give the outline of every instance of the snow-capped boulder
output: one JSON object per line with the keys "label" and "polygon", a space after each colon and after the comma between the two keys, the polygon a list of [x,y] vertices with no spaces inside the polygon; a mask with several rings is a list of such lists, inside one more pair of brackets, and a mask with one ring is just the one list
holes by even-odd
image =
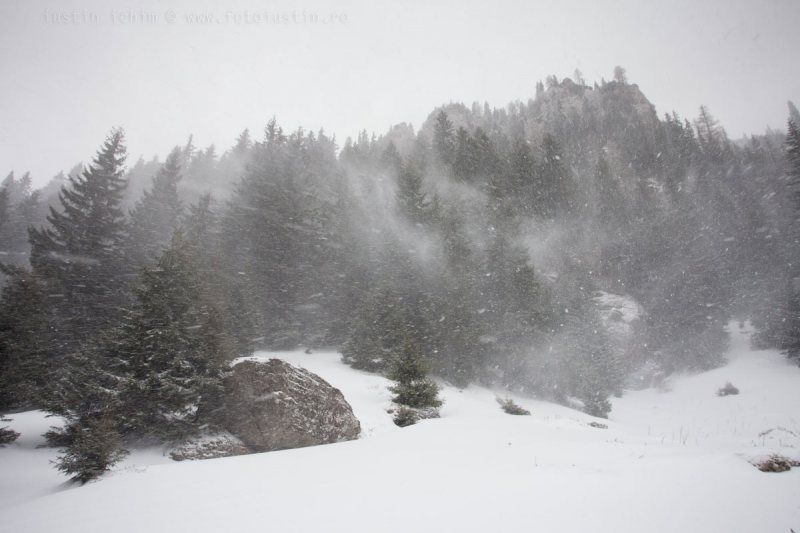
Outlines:
{"label": "snow-capped boulder", "polygon": [[250,449],[256,452],[296,448],[356,439],[360,432],[360,423],[355,417],[351,407],[340,391],[315,374],[277,359],[265,361],[244,360],[234,365],[231,374],[225,379],[225,393],[224,426]]}

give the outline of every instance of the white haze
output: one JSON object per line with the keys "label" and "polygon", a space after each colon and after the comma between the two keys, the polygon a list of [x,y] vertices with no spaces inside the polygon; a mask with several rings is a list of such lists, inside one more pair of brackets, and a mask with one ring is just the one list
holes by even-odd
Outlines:
{"label": "white haze", "polygon": [[[589,82],[610,77],[615,64],[623,65],[661,112],[673,110],[692,118],[700,104],[707,104],[733,137],[784,126],[786,99],[800,100],[800,67],[793,55],[800,46],[800,3],[795,0],[735,0],[657,2],[569,0],[484,2],[450,0],[415,4],[383,1],[299,2],[157,2],[41,1],[14,2],[0,1],[0,120],[0,172],[31,170],[37,185],[91,153],[114,124],[126,127],[131,163],[139,156],[163,155],[192,133],[198,146],[217,145],[218,153],[229,147],[242,128],[249,127],[256,137],[272,114],[287,127],[325,128],[341,142],[361,130],[382,132],[395,123],[411,120],[417,128],[434,106],[450,101],[488,101],[493,107],[533,96],[535,82],[551,74],[567,77],[578,67]],[[220,23],[189,23],[186,17],[208,12]],[[254,21],[254,13],[284,17],[281,23]],[[315,16],[328,19],[326,24],[309,22]]]}

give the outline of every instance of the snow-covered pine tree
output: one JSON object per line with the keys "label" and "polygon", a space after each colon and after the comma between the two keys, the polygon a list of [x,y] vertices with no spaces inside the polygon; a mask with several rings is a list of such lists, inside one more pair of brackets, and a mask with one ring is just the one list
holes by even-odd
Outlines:
{"label": "snow-covered pine tree", "polygon": [[0,240],[4,243],[9,242],[9,221],[11,209],[10,194],[7,187],[5,186],[0,187]]}
{"label": "snow-covered pine tree", "polygon": [[42,393],[46,387],[49,372],[48,355],[45,342],[47,327],[45,311],[48,299],[39,280],[28,271],[17,267],[8,267],[0,264],[0,270],[8,277],[0,295],[0,410],[18,406],[39,407],[43,405]]}
{"label": "snow-covered pine tree", "polygon": [[441,110],[437,115],[435,121],[433,139],[433,144],[434,152],[440,164],[446,166],[452,165],[455,157],[455,140],[453,132],[453,124],[449,119],[445,111]]}
{"label": "snow-covered pine tree", "polygon": [[535,190],[537,165],[530,145],[524,138],[518,138],[513,143],[512,148],[508,156],[509,162],[508,168],[509,172],[509,194],[507,199],[511,204],[514,214],[518,216],[531,216],[534,212],[534,205],[539,191]]}
{"label": "snow-covered pine tree", "polygon": [[537,213],[546,218],[553,218],[572,214],[574,206],[575,185],[565,160],[561,147],[552,134],[545,134],[541,147],[541,156],[539,160],[539,168],[537,174],[537,183],[535,189],[540,192],[535,202]]}
{"label": "snow-covered pine tree", "polygon": [[333,189],[336,182],[334,145],[330,139],[299,130],[287,137],[276,131],[274,124],[267,141],[256,146],[251,163],[238,186],[222,224],[223,250],[231,272],[248,278],[251,292],[257,300],[255,304],[263,321],[259,326],[263,336],[263,344],[278,349],[292,348],[303,342],[312,344],[325,335],[324,318],[328,310],[320,302],[327,292],[326,282],[336,282],[335,274],[326,268],[326,260],[331,254],[331,214],[334,210],[335,195]]}
{"label": "snow-covered pine tree", "polygon": [[173,232],[178,228],[183,212],[183,205],[178,193],[178,185],[181,178],[181,165],[182,155],[181,148],[175,147],[152,181],[151,189],[145,191],[130,214],[130,227],[127,241],[130,259],[136,267],[142,267],[156,259],[169,244]]}
{"label": "snow-covered pine tree", "polygon": [[623,379],[623,369],[612,350],[602,323],[594,310],[588,307],[584,309],[572,312],[565,317],[565,330],[558,349],[561,354],[560,365],[564,374],[561,380],[568,393],[582,401],[584,410],[590,415],[605,418],[611,410],[609,395],[620,392]]}
{"label": "snow-covered pine tree", "polygon": [[473,381],[485,364],[485,346],[480,340],[486,332],[486,320],[480,318],[483,307],[480,282],[480,263],[473,253],[463,227],[464,218],[457,208],[439,210],[438,226],[441,233],[444,263],[441,268],[441,277],[434,292],[433,311],[431,315],[431,325],[435,350],[430,359],[436,373],[458,386],[463,387]]}
{"label": "snow-covered pine tree", "polygon": [[115,423],[108,414],[82,419],[72,427],[70,443],[56,461],[56,468],[66,474],[71,475],[72,479],[82,484],[97,478],[107,471],[128,453],[121,446],[120,436]]}
{"label": "snow-covered pine tree", "polygon": [[252,352],[256,331],[256,325],[259,321],[258,312],[253,303],[246,280],[231,268],[225,256],[220,253],[221,247],[220,223],[213,197],[209,194],[205,194],[194,204],[190,205],[181,225],[188,247],[192,262],[195,267],[204,293],[210,301],[215,302],[227,336],[231,342],[235,355],[246,355]]}
{"label": "snow-covered pine tree", "polygon": [[21,199],[14,205],[9,217],[9,228],[10,232],[8,244],[10,252],[14,253],[17,264],[24,263],[24,259],[28,254],[30,247],[28,235],[28,228],[36,224],[40,219],[40,200],[41,196],[40,191],[32,191]]}
{"label": "snow-covered pine tree", "polygon": [[137,301],[124,318],[117,334],[109,349],[121,376],[119,399],[123,432],[169,439],[180,438],[192,433],[206,423],[198,409],[202,400],[214,399],[220,392],[224,363],[231,358],[231,347],[220,321],[219,313],[203,293],[187,242],[179,231],[174,235],[171,245],[159,258],[154,267],[143,270],[140,283],[135,289]]}
{"label": "snow-covered pine tree", "polygon": [[439,387],[427,377],[427,368],[418,343],[412,338],[406,334],[392,356],[392,361],[388,376],[397,383],[389,389],[395,394],[393,401],[400,405],[412,408],[420,408],[439,407],[442,403],[438,396]]}
{"label": "snow-covered pine tree", "polygon": [[412,224],[422,224],[430,220],[429,211],[430,203],[427,198],[427,196],[423,190],[421,173],[411,164],[404,164],[398,174],[397,182],[396,204],[401,214]]}
{"label": "snow-covered pine tree", "polygon": [[[795,359],[800,363],[800,126],[794,121],[792,116],[788,122],[786,142],[786,155],[788,163],[789,189],[794,201],[793,210],[794,214],[792,226],[790,230],[789,255],[789,277],[790,281],[787,293],[789,301],[783,329],[782,347],[790,358]],[[792,104],[789,109],[794,111],[794,116],[798,113]]]}
{"label": "snow-covered pine tree", "polygon": [[124,136],[122,130],[116,129],[110,133],[91,164],[81,175],[70,176],[69,183],[59,194],[61,209],[51,208],[47,219],[50,225],[38,229],[30,228],[31,260],[33,272],[45,285],[50,298],[49,313],[49,349],[53,355],[64,355],[74,351],[82,341],[114,323],[125,300],[128,277],[123,248],[126,224],[121,204],[126,182],[122,175],[125,157]]}
{"label": "snow-covered pine tree", "polygon": [[401,300],[396,293],[386,286],[373,288],[363,299],[351,324],[351,331],[341,349],[343,361],[354,368],[376,372],[386,371],[391,363],[391,353],[396,348],[399,341],[397,333],[404,328],[404,311]]}
{"label": "snow-covered pine tree", "polygon": [[[27,258],[30,247],[28,237],[28,228],[40,221],[40,191],[31,190],[32,177],[26,172],[22,178],[16,179],[12,171],[0,186],[0,251],[3,255],[3,262],[10,265],[27,266]],[[0,282],[4,277],[0,275]]]}
{"label": "snow-covered pine tree", "polygon": [[617,179],[613,176],[609,165],[605,158],[601,156],[598,161],[595,170],[594,176],[597,201],[597,215],[603,226],[613,230],[620,222],[624,222],[626,218],[624,198]]}

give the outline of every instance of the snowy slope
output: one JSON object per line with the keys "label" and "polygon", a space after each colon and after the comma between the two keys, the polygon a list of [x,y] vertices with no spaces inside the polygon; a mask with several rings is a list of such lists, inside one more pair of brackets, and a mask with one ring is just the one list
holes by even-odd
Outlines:
{"label": "snowy slope", "polygon": [[[363,425],[364,435],[358,441],[308,448],[197,462],[173,463],[151,450],[134,453],[117,471],[85,487],[69,487],[46,463],[53,451],[34,449],[36,434],[49,424],[34,412],[17,415],[11,425],[24,433],[19,443],[0,451],[0,531],[47,532],[216,532],[223,528],[230,531],[319,532],[529,531],[622,532],[779,532],[800,531],[800,468],[782,474],[764,474],[744,459],[767,451],[800,452],[800,369],[791,366],[775,352],[749,350],[744,332],[735,331],[728,366],[699,375],[673,378],[669,393],[643,389],[615,401],[608,430],[589,427],[591,417],[564,407],[524,398],[514,399],[534,413],[529,417],[512,417],[500,411],[492,391],[474,386],[462,391],[446,386],[442,418],[400,430],[384,411],[389,401],[386,379],[342,366],[336,353],[259,354],[263,357],[277,356],[315,372],[343,391]],[[734,382],[742,394],[721,398],[713,393],[728,380]]]}

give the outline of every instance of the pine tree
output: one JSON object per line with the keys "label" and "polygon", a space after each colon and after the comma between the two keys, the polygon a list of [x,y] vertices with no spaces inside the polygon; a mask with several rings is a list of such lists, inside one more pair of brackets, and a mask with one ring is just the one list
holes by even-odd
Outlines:
{"label": "pine tree", "polygon": [[241,154],[249,150],[252,146],[252,141],[250,135],[249,129],[245,129],[239,136],[234,147],[234,152]]}
{"label": "pine tree", "polygon": [[335,159],[335,144],[325,136],[317,136],[298,131],[287,137],[274,133],[275,139],[258,146],[223,221],[223,250],[231,272],[248,278],[256,308],[263,321],[258,325],[263,333],[263,345],[278,349],[288,349],[303,343],[310,345],[318,344],[326,335],[329,308],[321,303],[322,296],[329,294],[328,284],[337,282],[337,274],[328,259],[335,256],[336,236],[331,233],[336,217],[336,186],[340,179]]}
{"label": "pine tree", "polygon": [[224,363],[231,358],[230,346],[220,323],[218,311],[206,299],[192,261],[189,248],[179,231],[173,238],[172,244],[157,261],[155,268],[144,270],[140,284],[135,290],[137,302],[124,319],[109,350],[122,375],[119,398],[124,430],[139,435],[153,435],[163,438],[179,438],[190,434],[204,423],[197,411],[202,399],[216,397],[221,386],[221,376]]}
{"label": "pine tree", "polygon": [[351,326],[350,334],[341,349],[343,361],[354,368],[375,372],[387,371],[391,363],[391,353],[397,349],[400,342],[399,332],[405,329],[406,313],[402,299],[391,289],[385,286],[373,287],[361,303]]}
{"label": "pine tree", "polygon": [[402,215],[409,221],[414,224],[423,224],[429,220],[429,211],[430,203],[427,198],[422,186],[422,177],[418,170],[410,164],[403,165],[398,175],[398,184],[396,196],[396,203]]}
{"label": "pine tree", "polygon": [[520,139],[514,142],[509,158],[510,188],[509,199],[512,203],[515,214],[529,216],[533,214],[537,196],[536,183],[536,162],[530,146],[526,141]]}
{"label": "pine tree", "polygon": [[434,125],[433,144],[435,152],[440,162],[446,165],[453,165],[455,154],[455,140],[453,134],[453,125],[446,113],[442,110],[437,114]]}
{"label": "pine tree", "polygon": [[21,178],[17,179],[13,171],[11,171],[0,185],[2,188],[6,189],[9,194],[9,202],[12,204],[18,204],[25,198],[31,195],[32,191],[32,178],[29,172],[26,172]]}
{"label": "pine tree", "polygon": [[197,151],[192,158],[181,165],[183,172],[183,185],[186,192],[190,193],[192,198],[195,198],[203,193],[210,192],[216,195],[223,194],[227,188],[227,184],[218,178],[218,174],[219,160],[217,156],[216,147],[212,144],[205,149]]}
{"label": "pine tree", "polygon": [[4,244],[9,242],[9,222],[11,206],[10,201],[10,194],[7,187],[3,186],[0,190],[0,242],[4,243],[3,247],[8,246]]}
{"label": "pine tree", "polygon": [[273,116],[268,123],[265,129],[265,144],[270,145],[279,145],[285,142],[286,138],[282,129],[277,123],[276,118]]}
{"label": "pine tree", "polygon": [[546,134],[543,139],[539,170],[537,174],[538,179],[536,184],[537,196],[535,204],[535,209],[538,214],[546,218],[554,218],[572,213],[574,206],[574,184],[565,163],[561,147],[552,135]]}
{"label": "pine tree", "polygon": [[480,340],[486,332],[484,323],[479,317],[483,305],[480,285],[477,280],[480,269],[479,261],[475,257],[463,230],[463,216],[454,208],[442,211],[439,221],[443,244],[444,262],[442,276],[434,298],[432,317],[436,349],[433,361],[436,373],[451,381],[457,386],[464,387],[476,378],[485,361],[485,346]]}
{"label": "pine tree", "polygon": [[788,163],[789,189],[793,197],[793,212],[794,216],[790,230],[789,263],[789,281],[786,293],[789,301],[786,316],[784,320],[784,331],[781,348],[785,350],[790,358],[800,361],[800,128],[791,118],[788,122],[786,142],[786,155]]}
{"label": "pine tree", "polygon": [[479,127],[475,131],[473,135],[473,146],[476,151],[476,161],[477,165],[475,173],[481,185],[482,186],[502,184],[501,190],[507,191],[506,182],[506,169],[504,168],[503,161],[498,154],[494,144],[485,130]]}
{"label": "pine tree", "polygon": [[555,340],[555,354],[560,374],[557,379],[558,393],[578,398],[583,403],[584,411],[593,416],[606,417],[612,408],[608,399],[610,394],[621,392],[623,373],[620,364],[612,350],[605,329],[596,312],[587,305],[582,308],[574,308],[563,318],[564,322],[559,335]]}
{"label": "pine tree", "polygon": [[796,360],[800,363],[800,288],[797,281],[799,278],[795,277],[787,288],[787,298],[789,301],[786,307],[786,316],[784,317],[783,328],[784,329],[781,341],[781,348],[785,350],[789,358]]}
{"label": "pine tree", "polygon": [[14,206],[10,214],[9,221],[9,244],[12,251],[19,256],[25,257],[29,253],[30,247],[28,235],[28,230],[40,220],[40,200],[41,196],[40,191],[33,191],[20,199],[18,203]]}
{"label": "pine tree", "polygon": [[210,193],[205,193],[196,203],[189,206],[188,212],[183,220],[182,227],[188,241],[195,244],[204,251],[213,254],[218,243],[219,223],[219,218],[213,207],[214,199]]}
{"label": "pine tree", "polygon": [[13,172],[4,181],[0,189],[0,241],[5,262],[22,266],[27,264],[27,258],[29,250],[28,233],[28,228],[39,220],[40,212],[40,191],[32,191],[30,174],[26,173],[21,179],[15,179]]}
{"label": "pine tree", "polygon": [[699,115],[695,121],[695,125],[697,132],[697,141],[704,155],[708,158],[711,163],[718,165],[724,161],[728,147],[729,142],[726,133],[720,126],[718,122],[711,114],[706,106],[700,106]]}
{"label": "pine tree", "polygon": [[789,166],[788,171],[791,183],[790,187],[793,189],[795,200],[798,210],[800,210],[800,125],[789,119],[787,128],[786,145],[786,155]]}
{"label": "pine tree", "polygon": [[[120,324],[88,342],[68,357],[58,389],[47,400],[46,409],[65,418],[70,422],[63,431],[50,432],[47,439],[56,445],[67,446],[72,461],[84,460],[94,447],[108,445],[107,450],[116,450],[118,438],[144,437],[168,440],[184,438],[217,421],[216,415],[219,408],[224,364],[232,358],[232,350],[215,306],[203,290],[192,260],[191,249],[178,231],[171,245],[151,269],[144,269],[139,285],[135,289],[136,301],[122,318]],[[87,430],[90,440],[88,445],[78,439]],[[92,427],[98,420],[104,421],[100,429]],[[90,446],[89,452],[82,451],[82,446]],[[113,427],[107,427],[106,421],[113,422]]]}
{"label": "pine tree", "polygon": [[680,369],[708,369],[719,365],[729,341],[725,328],[730,318],[730,306],[733,290],[726,274],[722,253],[702,230],[701,207],[687,204],[668,225],[656,229],[671,236],[671,242],[659,251],[654,264],[647,266],[650,278],[659,282],[649,289],[650,293],[643,305],[646,311],[644,319],[648,332],[647,347],[656,355],[664,369],[670,372]]}
{"label": "pine tree", "polygon": [[73,425],[70,431],[71,437],[70,442],[63,455],[59,456],[56,462],[57,469],[71,476],[73,480],[83,484],[99,477],[125,456],[127,452],[120,447],[120,436],[112,419],[108,416],[101,416],[94,418],[86,418]]}
{"label": "pine tree", "polygon": [[13,170],[9,172],[9,173],[0,184],[0,188],[5,189],[10,195],[12,187],[15,181],[15,175]]}
{"label": "pine tree", "polygon": [[39,407],[43,405],[42,391],[46,388],[51,373],[45,341],[47,329],[45,310],[48,303],[44,289],[38,279],[24,269],[0,265],[3,273],[8,276],[0,297],[0,410],[19,406]]}
{"label": "pine tree", "polygon": [[455,144],[452,157],[452,173],[456,180],[463,182],[474,184],[478,181],[478,175],[481,163],[480,158],[479,148],[476,141],[465,128],[461,127],[456,132],[454,144]]}
{"label": "pine tree", "polygon": [[247,283],[238,273],[234,275],[226,259],[221,253],[221,231],[219,217],[214,207],[214,202],[210,193],[200,197],[196,204],[190,205],[182,223],[182,230],[185,235],[189,253],[196,270],[203,291],[211,301],[216,302],[225,331],[236,355],[246,355],[252,352],[259,316],[249,295]]}
{"label": "pine tree", "polygon": [[50,209],[48,228],[30,229],[31,259],[34,274],[44,282],[51,297],[50,348],[52,353],[63,355],[74,350],[82,340],[95,334],[111,324],[119,314],[118,310],[123,302],[127,283],[122,243],[125,235],[125,218],[120,206],[125,186],[122,167],[125,157],[122,130],[113,130],[97,154],[92,164],[79,176],[70,176],[68,187],[63,188],[59,196],[62,210]]}
{"label": "pine tree", "polygon": [[403,161],[393,141],[389,143],[381,155],[381,159],[380,160],[382,168],[389,172],[389,173],[393,179],[397,179],[402,170],[403,165]]}
{"label": "pine tree", "polygon": [[397,383],[389,389],[395,394],[393,401],[398,404],[412,408],[419,408],[438,407],[443,403],[438,397],[439,387],[433,382],[427,378],[427,369],[418,345],[410,336],[404,336],[394,355],[388,377]]}
{"label": "pine tree", "polygon": [[620,391],[622,383],[622,370],[612,351],[602,324],[596,315],[592,313],[589,317],[584,319],[584,323],[580,329],[581,359],[578,364],[577,370],[575,394],[583,401],[585,411],[592,416],[606,418],[611,409],[611,405],[608,399],[609,395]]}
{"label": "pine tree", "polygon": [[172,234],[179,225],[183,212],[183,206],[178,193],[178,184],[181,178],[181,149],[176,147],[168,156],[164,164],[153,179],[151,188],[145,191],[142,197],[131,212],[130,229],[128,240],[130,257],[134,264],[140,267],[151,263],[169,244]]}
{"label": "pine tree", "polygon": [[601,156],[597,164],[595,171],[595,188],[597,192],[598,216],[599,220],[608,227],[613,226],[620,221],[625,220],[625,211],[624,199],[616,178],[612,175],[611,170],[605,158]]}

